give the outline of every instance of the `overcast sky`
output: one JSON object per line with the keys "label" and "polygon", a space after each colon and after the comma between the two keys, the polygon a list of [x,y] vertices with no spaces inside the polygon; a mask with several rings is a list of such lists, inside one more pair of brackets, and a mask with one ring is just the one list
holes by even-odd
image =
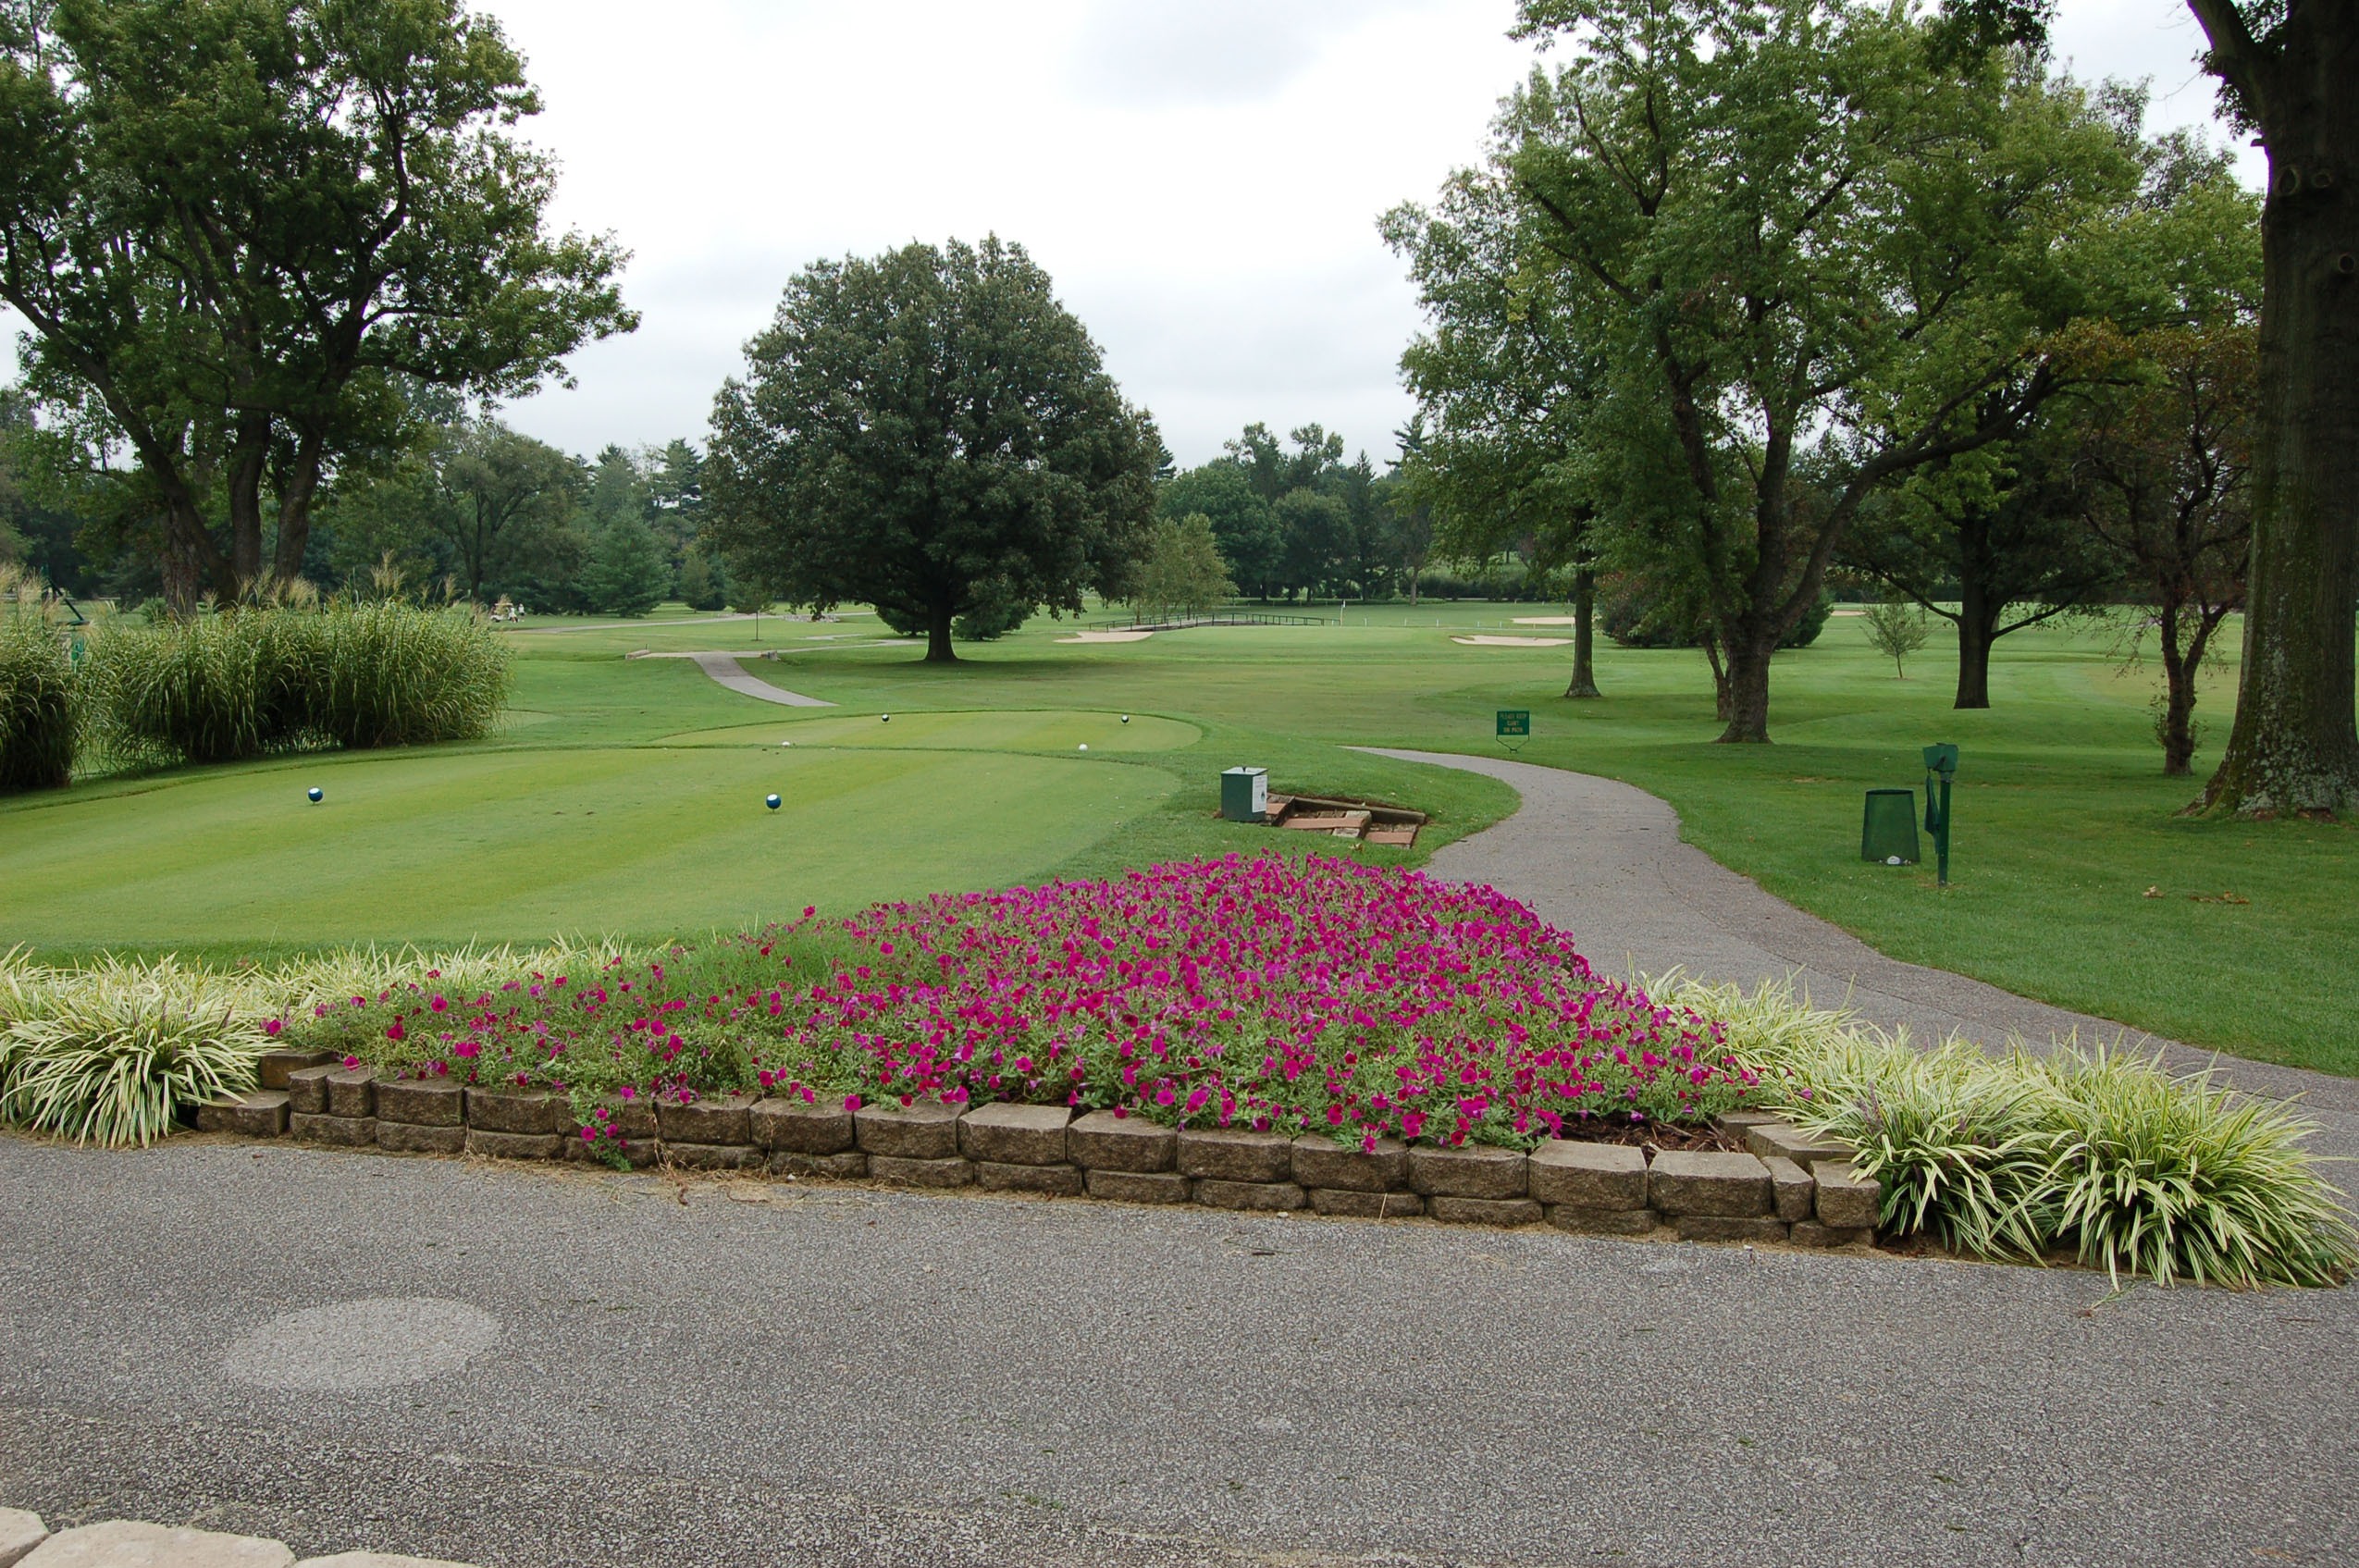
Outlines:
{"label": "overcast sky", "polygon": [[[1315,420],[1383,462],[1410,410],[1394,367],[1418,320],[1412,291],[1374,228],[1377,214],[1402,200],[1428,198],[1450,168],[1478,157],[1496,103],[1529,68],[1532,47],[1507,40],[1513,0],[909,0],[885,6],[829,0],[486,0],[525,53],[548,108],[528,132],[562,160],[559,222],[614,233],[632,253],[624,293],[644,316],[638,332],[575,355],[576,389],[549,389],[511,408],[512,424],[574,451],[703,436],[712,395],[796,269],[816,258],[994,231],[1027,245],[1098,340],[1128,396],[1151,409],[1181,463],[1202,463],[1249,421],[1285,430]],[[2201,35],[2175,0],[2062,0],[2056,42],[2080,75],[2153,79],[2156,125],[2209,120],[2214,93],[2193,64]]]}

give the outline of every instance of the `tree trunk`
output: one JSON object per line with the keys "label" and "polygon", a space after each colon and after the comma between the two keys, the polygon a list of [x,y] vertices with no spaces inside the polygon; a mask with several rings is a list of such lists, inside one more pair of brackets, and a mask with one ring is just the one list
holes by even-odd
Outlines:
{"label": "tree trunk", "polygon": [[[315,431],[307,430],[300,437],[294,463],[280,498],[273,569],[274,580],[282,585],[300,579],[311,525],[310,508],[318,486],[322,458],[322,439]],[[474,586],[479,589],[480,573],[475,575]]]}
{"label": "tree trunk", "polygon": [[1575,626],[1574,633],[1574,667],[1571,681],[1563,696],[1569,698],[1599,698],[1601,695],[1595,682],[1593,669],[1593,627],[1596,577],[1593,570],[1577,568],[1575,574],[1574,592]]}
{"label": "tree trunk", "polygon": [[2181,607],[2175,598],[2166,598],[2159,611],[2160,652],[2166,676],[2163,714],[2158,730],[2165,755],[2163,771],[2168,777],[2190,776],[2194,747],[2191,713],[2195,702],[2194,670],[2179,645]]}
{"label": "tree trunk", "polygon": [[1953,707],[1958,710],[1989,709],[1989,669],[1993,642],[1990,625],[1977,606],[1970,605],[1956,621],[1958,637],[1958,661],[1957,691]]}
{"label": "tree trunk", "polygon": [[957,660],[952,645],[951,627],[953,613],[945,604],[930,607],[926,662],[953,662]]}
{"label": "tree trunk", "polygon": [[2254,529],[2238,709],[2221,764],[2193,809],[2254,816],[2359,811],[2359,727],[2354,726],[2353,606],[2359,559],[2359,114],[2352,106],[2352,84],[2359,67],[2350,5],[2318,0],[2292,6],[2266,49],[2276,56],[2247,96],[2260,121],[2269,161],[2269,187],[2263,216],[2264,289],[2259,338],[2259,400],[2253,484]]}
{"label": "tree trunk", "polygon": [[262,575],[261,482],[267,462],[271,422],[266,415],[246,415],[240,418],[227,477],[227,506],[231,537],[229,565],[241,595],[253,587]]}
{"label": "tree trunk", "polygon": [[1768,744],[1767,723],[1770,666],[1776,642],[1773,636],[1765,645],[1754,638],[1747,645],[1733,646],[1727,650],[1725,674],[1721,683],[1721,716],[1727,724],[1717,743]]}

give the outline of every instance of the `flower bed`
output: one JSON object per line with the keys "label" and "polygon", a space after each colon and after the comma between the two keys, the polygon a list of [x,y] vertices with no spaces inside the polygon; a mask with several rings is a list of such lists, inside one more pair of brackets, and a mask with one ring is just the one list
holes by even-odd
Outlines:
{"label": "flower bed", "polygon": [[680,1101],[717,1093],[759,1091],[819,1103],[1005,1101],[1118,1110],[1167,1125],[1320,1133],[1371,1148],[1377,1140],[1518,1147],[1639,1119],[1699,1124],[1756,1096],[1757,1082],[1704,1016],[1595,975],[1566,936],[1499,892],[1325,858],[1298,862],[1233,858],[1139,870],[1118,882],[1058,883],[878,907],[842,923],[799,922],[643,962],[617,956],[587,973],[534,971],[464,992],[442,989],[438,971],[270,1020],[279,1042],[401,1076],[564,1092],[600,1136],[591,1107],[608,1096]]}

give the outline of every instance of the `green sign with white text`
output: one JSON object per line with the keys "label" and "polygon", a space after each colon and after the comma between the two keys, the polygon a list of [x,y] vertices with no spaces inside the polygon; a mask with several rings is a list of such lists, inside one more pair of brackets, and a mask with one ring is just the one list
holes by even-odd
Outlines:
{"label": "green sign with white text", "polygon": [[1498,710],[1496,716],[1496,736],[1501,737],[1527,737],[1531,734],[1529,710]]}

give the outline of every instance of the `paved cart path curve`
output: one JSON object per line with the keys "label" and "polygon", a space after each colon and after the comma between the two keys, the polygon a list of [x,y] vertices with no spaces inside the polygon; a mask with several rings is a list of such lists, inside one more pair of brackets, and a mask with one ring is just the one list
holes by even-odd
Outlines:
{"label": "paved cart path curve", "polygon": [[794,707],[815,708],[835,707],[834,703],[777,687],[747,673],[738,661],[738,656],[726,652],[698,652],[689,655],[702,671],[716,683],[731,690],[768,702]]}
{"label": "paved cart path curve", "polygon": [[1753,983],[1791,974],[1822,1005],[1846,1004],[1881,1027],[1905,1026],[1919,1040],[1938,1040],[1955,1031],[1987,1045],[2003,1045],[2012,1034],[2040,1044],[2077,1030],[2082,1042],[2115,1041],[2161,1049],[2172,1067],[2192,1071],[2217,1064],[2222,1078],[2257,1094],[2302,1098],[2303,1109],[2322,1125],[2321,1152],[2359,1157],[2359,1080],[2216,1055],[2112,1021],[2024,998],[1971,978],[1887,957],[1843,930],[1772,895],[1681,839],[1677,813],[1664,800],[1619,781],[1501,759],[1364,747],[1376,755],[1478,772],[1509,784],[1523,796],[1521,809],[1496,826],[1437,850],[1427,869],[1445,879],[1495,885],[1572,933],[1593,964],[1606,972],[1661,972],[1677,964],[1703,979]]}

